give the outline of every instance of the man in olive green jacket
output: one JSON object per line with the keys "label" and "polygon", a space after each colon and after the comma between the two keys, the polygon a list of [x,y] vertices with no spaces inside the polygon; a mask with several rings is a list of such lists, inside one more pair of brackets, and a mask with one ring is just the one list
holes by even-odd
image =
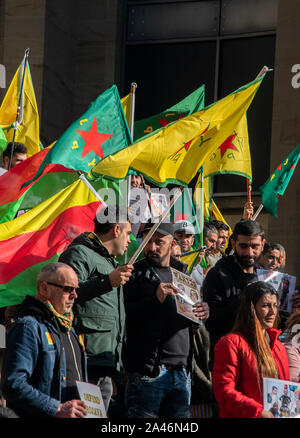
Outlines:
{"label": "man in olive green jacket", "polygon": [[113,390],[112,378],[120,369],[120,362],[122,346],[124,336],[125,316],[123,297],[123,286],[131,276],[132,265],[119,266],[114,257],[124,254],[130,241],[131,225],[128,219],[126,210],[115,207],[107,207],[101,215],[97,214],[94,231],[83,233],[77,237],[61,255],[59,260],[71,266],[77,272],[80,287],[77,300],[74,306],[74,327],[77,333],[83,335],[87,355],[88,373],[89,382],[100,386],[105,407],[107,413]]}

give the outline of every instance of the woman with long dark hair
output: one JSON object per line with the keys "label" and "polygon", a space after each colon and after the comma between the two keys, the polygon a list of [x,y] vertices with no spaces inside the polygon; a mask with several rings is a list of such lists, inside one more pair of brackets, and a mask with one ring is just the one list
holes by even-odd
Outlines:
{"label": "woman with long dark hair", "polygon": [[240,304],[234,326],[231,332],[220,339],[215,346],[215,354],[213,374],[213,389],[219,408],[219,416],[225,418],[273,418],[273,413],[263,410],[263,377],[289,380],[289,369],[287,355],[283,344],[277,339],[281,331],[276,329],[279,319],[278,314],[279,298],[277,292],[270,284],[259,281],[248,285],[242,293]]}

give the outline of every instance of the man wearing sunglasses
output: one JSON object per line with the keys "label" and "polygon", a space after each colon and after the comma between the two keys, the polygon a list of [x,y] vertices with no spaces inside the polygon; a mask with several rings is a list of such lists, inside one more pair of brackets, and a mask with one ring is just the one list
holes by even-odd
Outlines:
{"label": "man wearing sunglasses", "polygon": [[56,262],[44,265],[37,278],[37,286],[38,292],[36,296],[27,296],[20,307],[17,320],[8,332],[1,381],[2,389],[7,405],[21,418],[53,417],[66,418],[81,418],[87,415],[85,404],[79,398],[76,381],[87,381],[86,362],[84,350],[72,326],[73,318],[72,308],[78,292],[78,279],[74,270],[70,266]]}
{"label": "man wearing sunglasses", "polygon": [[119,266],[115,257],[124,254],[130,242],[131,225],[128,219],[127,209],[116,206],[110,206],[96,213],[94,232],[87,232],[82,234],[75,239],[61,256],[59,260],[70,265],[77,273],[80,287],[74,310],[75,319],[74,326],[77,333],[83,335],[84,343],[86,347],[89,382],[99,385],[107,413],[113,391],[113,381],[120,377],[120,361],[124,336],[125,316],[122,286],[129,280],[133,266],[129,265]]}

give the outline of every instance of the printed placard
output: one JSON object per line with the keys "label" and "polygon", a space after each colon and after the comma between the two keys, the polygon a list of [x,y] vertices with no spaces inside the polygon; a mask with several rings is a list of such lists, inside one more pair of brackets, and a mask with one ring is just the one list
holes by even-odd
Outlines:
{"label": "printed placard", "polygon": [[80,399],[86,404],[88,415],[84,418],[106,418],[106,414],[102,396],[99,386],[89,383],[79,381],[75,381],[79,392]]}
{"label": "printed placard", "polygon": [[291,298],[295,291],[296,283],[296,277],[290,275],[286,273],[282,273],[277,271],[271,271],[269,270],[257,269],[258,280],[270,283],[275,289],[279,295],[280,303],[279,310],[290,313],[292,308]]}
{"label": "printed placard", "polygon": [[272,412],[275,418],[300,418],[300,383],[276,379],[268,378],[263,378],[264,404],[264,410]]}
{"label": "printed placard", "polygon": [[200,294],[198,290],[197,285],[194,279],[173,268],[171,268],[173,279],[173,285],[178,289],[178,293],[175,297],[177,312],[187,318],[199,324],[203,323],[195,315],[193,311],[193,305],[196,303],[201,301]]}

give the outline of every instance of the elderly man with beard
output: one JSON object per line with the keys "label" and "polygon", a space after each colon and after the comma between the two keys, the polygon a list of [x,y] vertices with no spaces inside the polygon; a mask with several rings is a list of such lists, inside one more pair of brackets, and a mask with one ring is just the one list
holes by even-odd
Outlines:
{"label": "elderly man with beard", "polygon": [[245,286],[250,283],[257,280],[257,262],[262,252],[265,242],[263,229],[258,222],[249,220],[242,220],[236,224],[233,233],[233,244],[234,254],[220,260],[207,274],[203,284],[203,298],[208,303],[210,310],[210,315],[205,325],[210,334],[212,352],[217,340],[232,329],[236,315],[239,302],[240,295]]}
{"label": "elderly man with beard", "polygon": [[[179,292],[172,284],[172,273],[170,267],[174,261],[171,257],[171,250],[175,242],[173,236],[173,225],[169,223],[161,223],[158,228],[144,248],[145,258],[135,263],[132,277],[124,287],[124,292],[126,315],[126,330],[127,338],[123,353],[123,361],[128,377],[126,392],[126,403],[129,418],[184,418],[189,417],[191,386],[190,376],[192,357],[192,342],[193,328],[197,324],[177,313],[174,296]],[[205,321],[210,313],[206,303],[201,302],[194,306],[195,316]],[[143,237],[149,233],[152,225],[148,223],[143,232]],[[182,263],[177,259],[175,269],[180,270]]]}

